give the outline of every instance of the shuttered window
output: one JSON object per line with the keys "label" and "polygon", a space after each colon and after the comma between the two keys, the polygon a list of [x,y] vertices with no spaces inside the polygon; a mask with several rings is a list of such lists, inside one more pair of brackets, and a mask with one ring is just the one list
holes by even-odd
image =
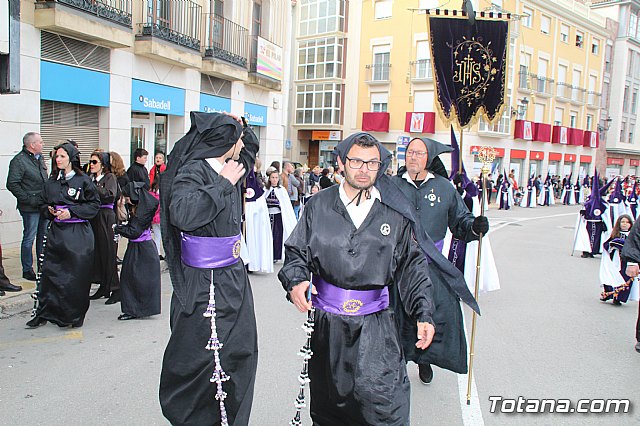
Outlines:
{"label": "shuttered window", "polygon": [[99,71],[110,72],[110,49],[50,32],[41,31],[41,59],[50,61]]}
{"label": "shuttered window", "polygon": [[92,152],[99,147],[99,107],[44,100],[41,100],[41,133],[44,143],[43,151],[47,156],[55,146],[67,139],[71,139],[77,142],[81,155],[82,165],[88,161]]}

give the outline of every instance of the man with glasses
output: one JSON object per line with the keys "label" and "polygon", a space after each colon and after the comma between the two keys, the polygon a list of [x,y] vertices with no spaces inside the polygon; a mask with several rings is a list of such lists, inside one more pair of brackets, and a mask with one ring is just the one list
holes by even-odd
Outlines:
{"label": "man with glasses", "polygon": [[[314,424],[409,425],[410,387],[393,310],[389,305],[389,287],[397,287],[403,305],[417,328],[412,344],[423,350],[431,344],[435,331],[431,317],[434,305],[431,299],[431,282],[428,276],[427,259],[414,238],[411,222],[394,209],[374,185],[378,179],[390,179],[384,173],[391,160],[391,153],[368,133],[358,133],[343,140],[336,148],[339,164],[344,173],[345,181],[319,192],[309,200],[294,231],[285,243],[286,260],[278,276],[290,299],[301,313],[315,307],[315,318],[308,372],[310,380],[311,402],[310,412]],[[311,285],[311,299],[306,298]]]}
{"label": "man with glasses", "polygon": [[[412,206],[415,214],[426,232],[433,240],[438,248],[442,250],[447,229],[451,231],[453,237],[467,242],[477,240],[480,233],[486,233],[489,228],[488,220],[485,216],[474,217],[464,203],[462,197],[448,179],[446,170],[438,155],[442,153],[451,152],[451,147],[427,138],[416,138],[411,140],[406,149],[406,163],[392,179]],[[419,367],[419,377],[423,384],[429,384],[433,378],[433,371],[429,361],[430,355],[424,351],[416,351],[409,341],[403,341],[407,359],[416,362]],[[403,312],[397,312],[399,317]]]}
{"label": "man with glasses", "polygon": [[[47,169],[42,155],[43,147],[43,142],[41,134],[34,132],[24,134],[22,150],[10,161],[6,187],[17,198],[17,208],[23,220],[23,237],[21,247],[21,258],[23,278],[32,281],[36,281],[36,275],[33,268],[33,244],[36,239],[36,255],[39,259],[43,249],[43,239],[46,232],[48,220],[40,214],[40,208],[44,202],[43,193],[47,178]],[[23,288],[10,284],[0,287],[4,291],[19,291]]]}

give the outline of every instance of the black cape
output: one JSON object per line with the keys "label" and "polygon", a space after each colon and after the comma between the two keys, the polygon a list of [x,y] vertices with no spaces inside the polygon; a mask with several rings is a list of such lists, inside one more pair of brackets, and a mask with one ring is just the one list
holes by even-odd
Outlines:
{"label": "black cape", "polygon": [[[81,325],[89,307],[89,295],[91,284],[94,250],[94,236],[89,222],[75,223],[65,223],[55,222],[47,210],[43,210],[43,214],[47,214],[51,220],[47,235],[41,273],[36,316],[54,323],[60,326]],[[68,206],[73,218],[89,220],[97,215],[99,208],[99,197],[95,186],[85,174],[77,174],[68,180],[51,178],[45,185],[46,206]]]}
{"label": "black cape", "polygon": [[153,240],[138,242],[130,241],[139,238],[142,233],[150,227],[159,202],[138,183],[137,193],[138,203],[134,213],[126,225],[119,225],[115,226],[115,232],[129,239],[122,265],[121,278],[121,308],[123,313],[138,317],[143,317],[160,314],[161,310],[161,280],[160,265],[156,247]]}
{"label": "black cape", "polygon": [[[220,351],[221,366],[231,379],[222,384],[226,394],[225,405],[230,424],[248,425],[251,409],[257,364],[257,334],[252,293],[242,260],[230,266],[212,270],[187,267],[180,260],[180,232],[198,236],[229,237],[240,233],[242,203],[241,198],[242,178],[235,186],[215,172],[206,160],[197,158],[198,148],[207,134],[221,125],[228,125],[230,119],[223,115],[191,112],[191,130],[176,145],[169,157],[167,170],[161,175],[161,217],[162,235],[174,291],[172,296],[170,324],[172,333],[165,351],[160,381],[160,402],[164,416],[174,425],[208,425],[219,424],[220,418],[219,402],[215,399],[216,385],[209,380],[214,370],[214,352],[205,349],[211,333],[211,320],[203,316],[208,304],[210,283],[213,276],[217,314],[216,323],[219,339],[224,346]],[[250,128],[245,128],[243,139],[245,147],[241,152],[239,160],[248,171],[252,169],[259,146],[258,140]],[[240,130],[226,139],[239,136]]]}

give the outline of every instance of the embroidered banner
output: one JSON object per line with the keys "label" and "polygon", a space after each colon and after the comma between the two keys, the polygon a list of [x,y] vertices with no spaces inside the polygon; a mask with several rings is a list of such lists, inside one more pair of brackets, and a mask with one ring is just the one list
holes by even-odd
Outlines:
{"label": "embroidered banner", "polygon": [[432,59],[434,64],[437,99],[438,107],[447,125],[456,120],[460,127],[465,127],[474,122],[478,114],[482,114],[487,121],[492,122],[498,118],[504,103],[508,38],[508,21],[484,20],[476,20],[472,26],[466,18],[459,18],[430,16],[428,19]]}

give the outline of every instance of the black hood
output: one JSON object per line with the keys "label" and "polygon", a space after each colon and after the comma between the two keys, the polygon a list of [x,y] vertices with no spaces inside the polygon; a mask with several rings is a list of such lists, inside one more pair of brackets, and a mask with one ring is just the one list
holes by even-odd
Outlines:
{"label": "black hood", "polygon": [[60,148],[64,149],[67,153],[69,157],[71,165],[75,168],[80,169],[81,166],[80,161],[80,152],[75,146],[70,143],[64,143],[59,145],[54,148],[56,151]]}
{"label": "black hood", "polygon": [[339,157],[344,165],[347,161],[346,157],[356,140],[363,137],[371,140],[378,149],[380,154],[380,161],[383,163],[377,173],[376,179],[380,178],[381,175],[384,175],[392,160],[392,153],[383,146],[375,137],[368,133],[364,132],[359,132],[349,136],[340,142],[335,148],[333,152],[334,157]]}
{"label": "black hood", "polygon": [[439,142],[435,140],[428,138],[413,138],[409,143],[406,148],[408,150],[412,143],[416,140],[421,140],[425,144],[428,154],[428,159],[426,165],[426,169],[430,171],[434,172],[434,168],[445,167],[441,161],[435,161],[441,153],[449,153],[453,151],[453,149],[450,145],[446,145]]}

